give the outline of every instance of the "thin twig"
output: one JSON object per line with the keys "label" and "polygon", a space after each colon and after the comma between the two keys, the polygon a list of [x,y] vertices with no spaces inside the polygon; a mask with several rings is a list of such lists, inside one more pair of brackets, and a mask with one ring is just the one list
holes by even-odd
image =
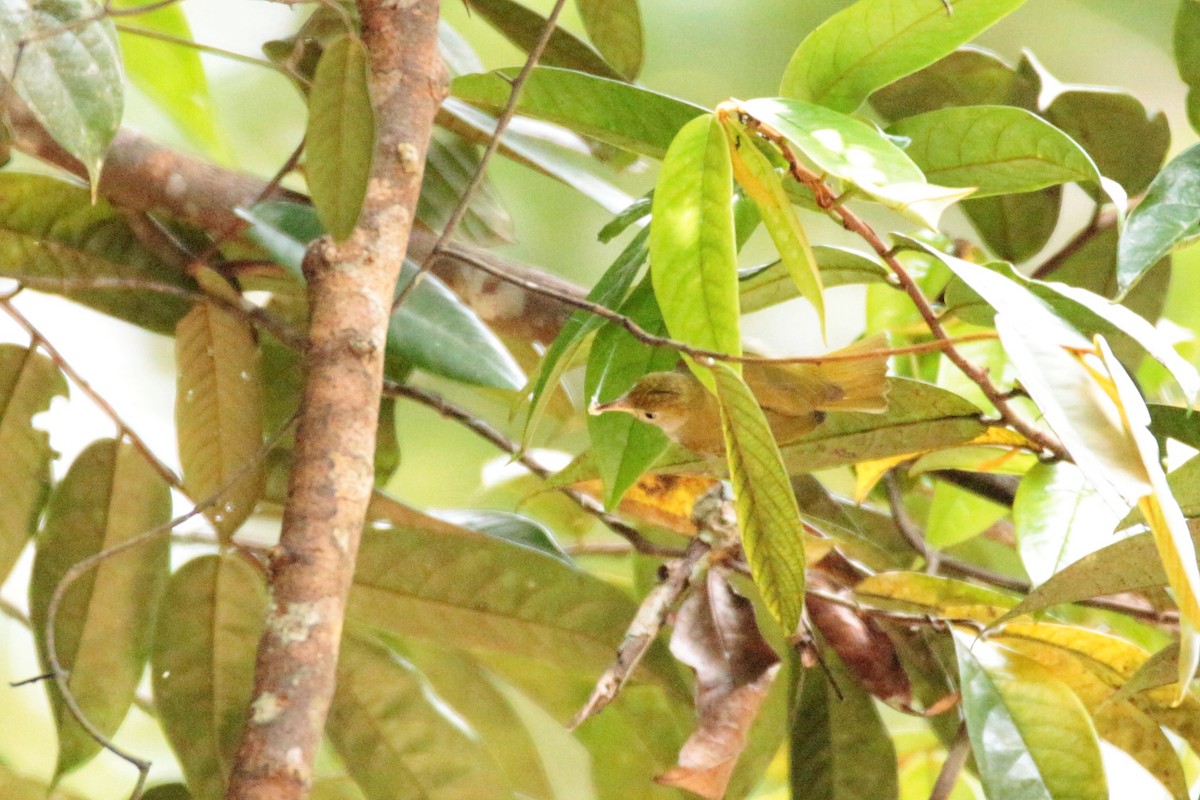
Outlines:
{"label": "thin twig", "polygon": [[1098,235],[1107,229],[1114,227],[1117,223],[1117,216],[1115,210],[1104,211],[1101,206],[1097,205],[1095,212],[1086,226],[1082,229],[1058,251],[1047,259],[1034,270],[1030,277],[1039,280],[1045,280],[1061,267],[1073,256],[1085,247]]}
{"label": "thin twig", "polygon": [[209,45],[162,32],[116,22],[115,26],[119,32],[135,35],[183,47],[246,64],[265,68],[293,78],[295,74],[271,61]]}
{"label": "thin twig", "polygon": [[928,800],[947,800],[955,785],[970,752],[970,741],[968,736],[965,721],[959,727],[930,795]]}
{"label": "thin twig", "polygon": [[397,295],[393,304],[393,311],[403,303],[415,288],[440,254],[468,210],[470,201],[484,178],[488,164],[500,146],[502,136],[516,112],[522,88],[537,65],[557,28],[557,22],[567,0],[557,0],[536,41],[529,51],[525,62],[517,76],[511,82],[511,88],[508,100],[497,118],[494,131],[481,155],[474,173],[459,198],[434,245],[414,276]]}

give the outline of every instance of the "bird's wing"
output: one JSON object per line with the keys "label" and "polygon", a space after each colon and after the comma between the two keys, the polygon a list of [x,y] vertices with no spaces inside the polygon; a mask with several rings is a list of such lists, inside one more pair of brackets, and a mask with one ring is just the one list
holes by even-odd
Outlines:
{"label": "bird's wing", "polygon": [[784,415],[801,416],[810,414],[815,410],[836,402],[844,397],[844,391],[838,384],[822,375],[818,368],[808,364],[787,364],[749,363],[744,366],[744,377],[763,409],[777,412]]}

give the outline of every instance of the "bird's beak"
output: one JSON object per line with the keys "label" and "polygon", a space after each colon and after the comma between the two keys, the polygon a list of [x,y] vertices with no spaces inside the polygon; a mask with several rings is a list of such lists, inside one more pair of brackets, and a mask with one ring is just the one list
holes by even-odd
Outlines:
{"label": "bird's beak", "polygon": [[592,403],[588,410],[590,415],[599,415],[609,411],[628,413],[632,414],[633,410],[628,404],[627,396],[623,396],[614,400],[601,404]]}

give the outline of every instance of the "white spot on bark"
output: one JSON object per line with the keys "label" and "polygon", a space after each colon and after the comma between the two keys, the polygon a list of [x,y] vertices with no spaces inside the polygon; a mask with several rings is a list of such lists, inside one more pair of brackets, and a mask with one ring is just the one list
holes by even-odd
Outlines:
{"label": "white spot on bark", "polygon": [[283,705],[274,693],[267,692],[258,696],[252,703],[252,722],[257,725],[264,725],[269,724],[279,717],[283,710]]}
{"label": "white spot on bark", "polygon": [[282,611],[273,606],[267,622],[268,628],[280,644],[285,646],[307,640],[313,627],[319,623],[321,616],[317,608],[317,602],[305,602],[291,603]]}
{"label": "white spot on bark", "polygon": [[168,177],[165,186],[165,190],[168,196],[173,197],[180,197],[186,193],[188,182],[184,176],[177,172],[172,172]]}
{"label": "white spot on bark", "polygon": [[411,174],[417,171],[420,165],[420,149],[411,143],[403,142],[397,145],[397,154],[399,159],[400,165],[404,172]]}

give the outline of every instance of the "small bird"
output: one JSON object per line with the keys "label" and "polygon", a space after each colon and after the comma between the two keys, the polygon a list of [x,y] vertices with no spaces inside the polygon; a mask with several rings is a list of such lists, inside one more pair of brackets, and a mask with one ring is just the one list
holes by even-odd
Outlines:
{"label": "small bird", "polygon": [[[743,364],[743,376],[761,406],[771,430],[780,444],[789,442],[817,428],[825,419],[827,411],[851,411],[881,413],[887,410],[887,357],[881,356],[813,364],[779,364],[752,362]],[[592,406],[589,413],[622,412],[659,427],[672,440],[700,455],[721,456],[725,451],[718,401],[688,369],[682,365],[676,371],[645,374],[626,394],[610,402]],[[830,354],[838,356],[875,351],[887,347],[884,335],[878,334]]]}

